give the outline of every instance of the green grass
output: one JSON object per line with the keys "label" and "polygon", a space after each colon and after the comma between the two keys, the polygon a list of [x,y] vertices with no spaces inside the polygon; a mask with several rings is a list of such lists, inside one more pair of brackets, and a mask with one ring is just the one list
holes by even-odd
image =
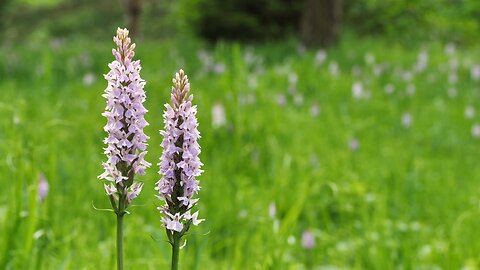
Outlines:
{"label": "green grass", "polygon": [[[480,118],[467,119],[464,115],[465,106],[472,106],[479,110],[480,83],[470,79],[470,64],[480,62],[480,48],[459,48],[455,54],[446,56],[440,44],[424,44],[429,56],[427,70],[414,75],[410,83],[416,86],[415,96],[405,95],[407,84],[398,70],[409,70],[416,61],[420,48],[404,48],[376,40],[366,41],[349,40],[328,51],[326,63],[315,65],[315,50],[300,55],[292,42],[249,47],[233,44],[219,44],[212,49],[195,42],[138,42],[137,57],[141,58],[147,94],[149,149],[146,159],[155,164],[160,156],[163,103],[168,101],[172,75],[181,67],[189,74],[195,101],[198,105],[204,173],[201,177],[200,214],[206,221],[192,230],[180,255],[181,269],[459,269],[463,267],[479,267],[480,180],[480,140],[472,137],[471,128]],[[0,50],[0,269],[113,269],[115,265],[115,214],[94,210],[92,203],[98,208],[109,208],[109,201],[97,176],[102,172],[104,125],[106,121],[101,115],[106,101],[100,96],[107,84],[102,77],[113,58],[110,53],[113,44],[107,36],[104,41],[68,41],[55,51],[47,45],[29,44]],[[154,183],[160,178],[154,164],[139,180],[146,182],[144,189],[125,219],[125,269],[169,269],[170,249],[156,206],[161,203],[154,197]],[[458,95],[452,98],[447,95],[449,62],[458,58]],[[224,64],[224,72],[218,74],[204,67],[196,53],[205,49],[215,62]],[[212,127],[211,107],[217,102],[225,107],[227,124],[219,128]],[[36,198],[39,174],[44,174],[50,185],[49,194],[42,203]],[[377,63],[387,63],[385,73],[377,77],[364,59],[367,53],[373,54]],[[369,100],[352,98],[352,84],[358,80],[371,93]],[[305,229],[315,233],[316,246],[309,251],[301,246],[301,237]],[[338,63],[341,72],[335,79],[327,67],[332,60]],[[401,118],[408,111],[414,119],[410,128],[402,127]],[[267,210],[273,201],[276,206],[277,230]],[[289,90],[289,76],[298,75],[296,91]],[[92,74],[96,80],[90,86],[83,83],[84,74]],[[396,87],[393,95],[387,95],[383,89],[388,82]],[[321,113],[315,117],[309,113],[313,104],[321,106]],[[361,145],[357,151],[349,149],[349,143],[355,137]],[[245,55],[254,52],[254,64],[245,61]],[[362,68],[362,75],[352,75],[352,67]],[[279,94],[287,100],[284,106],[278,104]]]}

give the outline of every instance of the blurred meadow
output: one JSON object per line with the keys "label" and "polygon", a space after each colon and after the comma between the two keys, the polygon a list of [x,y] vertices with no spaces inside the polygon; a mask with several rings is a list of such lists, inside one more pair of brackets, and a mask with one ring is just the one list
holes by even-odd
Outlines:
{"label": "blurred meadow", "polygon": [[[430,269],[480,269],[480,167],[475,166],[480,159],[480,4],[477,0],[403,1],[358,0],[334,1],[341,11],[340,22],[333,22],[340,30],[329,40],[305,39],[303,32],[308,5],[325,7],[323,1],[264,0],[260,1],[208,0],[143,1],[138,23],[136,57],[142,61],[141,77],[146,80],[147,135],[151,136],[146,160],[153,164],[139,180],[146,183],[125,221],[125,269],[168,269],[171,251],[156,207],[161,204],[152,188],[160,178],[157,163],[161,153],[162,112],[170,94],[172,75],[182,67],[189,76],[200,124],[203,170],[198,208],[205,222],[191,229],[181,255],[181,269]],[[122,1],[8,0],[0,4],[0,132],[0,269],[115,269],[115,214],[103,210],[111,207],[98,175],[102,173],[105,101],[102,95],[107,84],[103,76],[108,71],[116,28],[131,23]]]}

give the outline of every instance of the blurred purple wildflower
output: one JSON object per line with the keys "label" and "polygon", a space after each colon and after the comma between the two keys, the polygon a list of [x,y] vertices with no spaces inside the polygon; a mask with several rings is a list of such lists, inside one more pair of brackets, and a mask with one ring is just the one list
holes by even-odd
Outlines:
{"label": "blurred purple wildflower", "polygon": [[359,139],[353,138],[352,138],[349,143],[349,147],[351,151],[357,151],[359,149],[360,145],[359,141],[357,140]]}
{"label": "blurred purple wildflower", "polygon": [[216,103],[212,108],[212,112],[211,110],[212,116],[212,125],[214,128],[218,128],[224,126],[226,123],[226,119],[225,110],[223,104],[219,103]]}
{"label": "blurred purple wildflower", "polygon": [[131,43],[128,30],[118,28],[117,35],[113,38],[118,48],[111,50],[116,59],[109,64],[110,70],[104,77],[108,81],[108,85],[103,96],[107,99],[105,112],[101,114],[107,118],[107,123],[104,129],[108,134],[104,142],[107,146],[104,150],[108,160],[102,164],[106,172],[97,177],[111,182],[104,188],[112,201],[120,195],[120,200],[124,200],[128,203],[140,193],[143,184],[134,183],[135,176],[145,174],[145,169],[151,165],[144,160],[148,139],[143,130],[148,124],[143,117],[147,111],[143,105],[146,98],[144,89],[145,82],[139,75],[141,68],[139,60],[133,61],[135,44]]}
{"label": "blurred purple wildflower", "polygon": [[199,182],[196,178],[202,173],[199,155],[201,151],[198,142],[200,135],[196,116],[197,108],[192,102],[193,96],[189,94],[190,86],[188,78],[182,69],[175,76],[173,80],[173,84],[171,96],[171,104],[165,104],[166,109],[163,115],[164,118],[165,130],[159,131],[163,137],[162,145],[163,153],[158,164],[160,167],[161,178],[156,184],[156,189],[160,194],[159,198],[165,201],[165,205],[158,208],[164,215],[161,220],[167,229],[167,234],[172,244],[175,242],[174,238],[177,232],[181,235],[186,232],[191,224],[197,225],[204,219],[198,219],[198,211],[193,214],[190,211],[196,204],[198,200],[192,197],[198,193],[200,188]]}
{"label": "blurred purple wildflower", "polygon": [[315,246],[315,237],[313,233],[309,230],[307,230],[303,232],[302,237],[302,247],[305,249],[313,249]]}
{"label": "blurred purple wildflower", "polygon": [[38,197],[40,201],[43,201],[46,197],[48,195],[49,189],[49,185],[47,181],[47,180],[43,174],[40,174],[38,178]]}

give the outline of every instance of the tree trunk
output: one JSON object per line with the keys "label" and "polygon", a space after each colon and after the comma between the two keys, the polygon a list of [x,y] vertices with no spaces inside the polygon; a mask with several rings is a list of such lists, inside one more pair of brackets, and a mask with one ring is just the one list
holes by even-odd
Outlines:
{"label": "tree trunk", "polygon": [[131,37],[134,38],[138,36],[139,32],[139,22],[140,16],[142,9],[142,0],[124,0],[125,4],[126,14],[127,27],[129,31]]}
{"label": "tree trunk", "polygon": [[301,18],[300,29],[301,27],[301,37],[302,41],[306,46],[313,47],[318,46],[325,47],[333,44],[339,39],[342,13],[342,0],[306,0],[304,11]]}

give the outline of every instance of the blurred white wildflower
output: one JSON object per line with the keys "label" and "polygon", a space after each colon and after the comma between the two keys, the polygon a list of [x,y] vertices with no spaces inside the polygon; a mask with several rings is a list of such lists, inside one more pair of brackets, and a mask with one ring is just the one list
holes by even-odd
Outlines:
{"label": "blurred white wildflower", "polygon": [[224,126],[226,123],[226,118],[225,109],[222,103],[215,103],[212,108],[211,112],[212,116],[212,125],[214,128],[218,128]]}
{"label": "blurred white wildflower", "polygon": [[414,66],[414,70],[417,72],[420,72],[425,70],[427,68],[428,62],[428,52],[424,50],[418,54],[417,62]]}
{"label": "blurred white wildflower", "polygon": [[456,84],[454,83],[458,82],[458,76],[456,72],[455,71],[451,71],[453,72],[450,72],[448,78],[448,82],[451,84]]}
{"label": "blurred white wildflower", "polygon": [[409,84],[408,86],[407,84],[406,91],[407,96],[413,96],[415,94],[416,90],[416,89],[415,85],[411,84]]}
{"label": "blurred white wildflower", "polygon": [[12,121],[15,126],[20,124],[21,123],[21,119],[17,113],[14,113],[12,117]]}
{"label": "blurred white wildflower", "polygon": [[471,129],[471,133],[474,138],[480,138],[480,124],[474,124]]}
{"label": "blurred white wildflower", "polygon": [[369,192],[367,193],[366,193],[364,197],[365,201],[365,202],[370,203],[372,203],[376,201],[376,195],[374,193],[370,192]]}
{"label": "blurred white wildflower", "polygon": [[406,232],[408,229],[408,224],[404,222],[398,222],[396,225],[397,230],[401,232]]}
{"label": "blurred white wildflower", "polygon": [[329,70],[330,74],[334,77],[337,77],[339,75],[340,71],[338,63],[335,61],[331,61],[329,65]]}
{"label": "blurred white wildflower", "polygon": [[385,93],[388,95],[394,94],[393,93],[395,90],[395,88],[393,84],[387,84],[384,89]]}
{"label": "blurred white wildflower", "polygon": [[310,108],[310,112],[311,116],[316,117],[320,114],[321,110],[320,106],[316,103],[312,104]]}
{"label": "blurred white wildflower", "polygon": [[258,82],[257,77],[253,76],[249,76],[248,79],[248,84],[249,88],[253,89],[254,90],[258,88]]}
{"label": "blurred white wildflower", "polygon": [[83,66],[83,67],[87,68],[91,68],[93,62],[92,59],[91,55],[87,52],[83,52],[79,57],[79,61]]}
{"label": "blurred white wildflower", "polygon": [[238,100],[241,105],[245,105],[254,104],[256,101],[256,97],[254,93],[246,93],[248,94],[240,95],[238,98]]}
{"label": "blurred white wildflower", "polygon": [[216,63],[212,55],[206,51],[202,50],[197,53],[198,58],[202,64],[201,70],[204,76],[206,73],[213,72],[217,74],[222,74],[225,72],[226,68],[225,64],[220,62]]}
{"label": "blurred white wildflower", "polygon": [[368,52],[367,52],[364,57],[365,63],[368,65],[373,65],[375,62],[375,57],[372,53]]}
{"label": "blurred white wildflower", "polygon": [[299,93],[295,93],[293,97],[293,101],[295,105],[300,106],[304,103],[304,98],[303,94]]}
{"label": "blurred white wildflower", "polygon": [[283,161],[283,166],[286,168],[290,168],[292,163],[292,156],[288,153],[287,152],[284,156]]}
{"label": "blurred white wildflower", "polygon": [[449,65],[450,71],[457,71],[459,66],[459,60],[456,58],[451,58],[449,62]]}
{"label": "blurred white wildflower", "polygon": [[373,69],[373,73],[376,77],[380,76],[383,72],[384,70],[384,66],[380,64],[375,64],[377,65],[374,65]]}
{"label": "blurred white wildflower", "polygon": [[278,94],[276,100],[278,105],[280,105],[282,107],[286,105],[287,101],[285,95],[282,94]]}
{"label": "blurred white wildflower", "polygon": [[214,72],[217,74],[222,74],[224,73],[226,68],[225,69],[225,64],[221,63],[216,63],[213,68]]}
{"label": "blurred white wildflower", "polygon": [[327,54],[325,50],[321,49],[318,51],[317,52],[315,56],[315,64],[318,66],[324,63],[327,58]]}
{"label": "blurred white wildflower", "polygon": [[473,65],[471,68],[471,76],[472,80],[477,81],[479,81],[480,79],[480,65]]}
{"label": "blurred white wildflower", "polygon": [[475,110],[473,106],[470,105],[465,108],[464,114],[467,119],[470,119],[474,117],[475,115]]}
{"label": "blurred white wildflower", "polygon": [[259,151],[255,149],[251,152],[251,156],[250,154],[252,164],[258,165],[257,164],[259,163],[260,155]]}
{"label": "blurred white wildflower", "polygon": [[197,55],[199,59],[203,65],[204,68],[208,68],[209,69],[214,65],[212,56],[206,51],[202,50],[200,50],[197,54]]}
{"label": "blurred white wildflower", "polygon": [[451,98],[455,98],[458,94],[458,92],[456,88],[449,88],[447,92],[448,96]]}
{"label": "blurred white wildflower", "polygon": [[301,43],[297,45],[297,52],[299,55],[303,55],[305,54],[307,50],[305,45],[302,43]]}
{"label": "blurred white wildflower", "polygon": [[270,202],[268,209],[268,213],[270,218],[274,219],[276,216],[277,209],[276,206],[275,202],[271,201],[273,202]]}
{"label": "blurred white wildflower", "polygon": [[335,247],[338,252],[343,253],[344,253],[352,249],[353,248],[353,244],[351,242],[347,241],[340,241],[339,243],[338,241]]}
{"label": "blurred white wildflower", "polygon": [[297,84],[298,80],[298,76],[297,73],[293,72],[290,72],[288,75],[288,80],[289,84]]}
{"label": "blurred white wildflower", "polygon": [[358,82],[354,82],[354,84],[352,86],[352,95],[355,99],[359,100],[358,99],[362,98],[364,93],[363,88],[363,84],[361,82],[357,81]]}
{"label": "blurred white wildflower", "polygon": [[352,75],[356,77],[358,77],[362,75],[362,71],[361,67],[355,65],[355,66],[352,67]]}
{"label": "blurred white wildflower", "polygon": [[242,219],[243,219],[247,218],[248,214],[248,211],[245,209],[241,209],[238,214],[238,217]]}
{"label": "blurred white wildflower", "polygon": [[297,92],[297,88],[298,76],[295,72],[290,72],[288,75],[288,92],[293,95],[294,94]]}
{"label": "blurred white wildflower", "polygon": [[94,83],[96,79],[94,75],[95,74],[93,74],[89,72],[90,73],[86,73],[83,77],[83,84],[86,86],[90,86]]}
{"label": "blurred white wildflower", "polygon": [[313,168],[319,168],[320,166],[320,162],[317,155],[315,153],[311,153],[310,156],[310,163]]}
{"label": "blurred white wildflower", "polygon": [[409,224],[411,225],[409,225],[411,230],[414,231],[418,231],[422,228],[422,224],[421,223],[417,221],[414,221]]}
{"label": "blurred white wildflower", "polygon": [[405,71],[402,75],[402,79],[407,82],[411,81],[413,79],[413,75],[412,72],[408,71]]}
{"label": "blurred white wildflower", "polygon": [[33,235],[33,237],[36,241],[37,240],[43,236],[45,235],[45,231],[42,229],[35,231]]}
{"label": "blurred white wildflower", "polygon": [[244,55],[243,57],[246,64],[249,65],[253,64],[255,61],[257,57],[254,53],[253,48],[250,47],[245,50]]}
{"label": "blurred white wildflower", "polygon": [[289,235],[287,239],[287,243],[290,245],[294,245],[296,242],[296,240],[295,236],[291,235]]}
{"label": "blurred white wildflower", "polygon": [[276,65],[274,68],[276,74],[280,76],[284,76],[290,73],[291,69],[291,68],[289,64],[283,64],[279,65]]}
{"label": "blurred white wildflower", "polygon": [[61,48],[62,47],[64,43],[63,39],[57,37],[50,39],[50,46],[53,50],[57,50]]}
{"label": "blurred white wildflower", "polygon": [[411,126],[412,122],[412,116],[410,112],[407,112],[402,115],[402,121],[401,119],[402,124],[405,128],[409,128]]}
{"label": "blurred white wildflower", "polygon": [[433,250],[431,245],[426,244],[421,247],[420,248],[418,252],[418,256],[423,259],[427,258],[431,255]]}
{"label": "blurred white wildflower", "polygon": [[451,54],[455,53],[455,45],[452,43],[447,43],[444,49],[444,53],[447,55],[451,55]]}

